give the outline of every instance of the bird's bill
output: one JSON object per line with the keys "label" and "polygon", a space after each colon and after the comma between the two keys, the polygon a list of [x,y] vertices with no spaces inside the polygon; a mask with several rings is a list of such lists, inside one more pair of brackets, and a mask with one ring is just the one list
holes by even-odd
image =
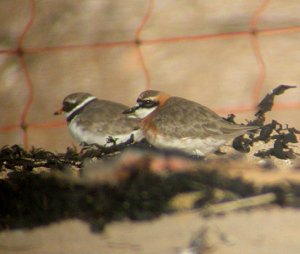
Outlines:
{"label": "bird's bill", "polygon": [[123,111],[123,114],[134,114],[139,107],[139,105],[136,105],[132,107]]}
{"label": "bird's bill", "polygon": [[62,108],[58,110],[53,113],[55,115],[61,115],[63,112],[63,108]]}
{"label": "bird's bill", "polygon": [[128,118],[138,118],[136,114],[136,110],[139,109],[140,106],[138,105],[136,105],[132,107],[123,111],[122,113],[128,115]]}

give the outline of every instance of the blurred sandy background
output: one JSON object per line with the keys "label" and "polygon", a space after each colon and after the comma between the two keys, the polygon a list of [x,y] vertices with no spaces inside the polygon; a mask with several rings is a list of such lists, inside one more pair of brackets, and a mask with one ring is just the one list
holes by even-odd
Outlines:
{"label": "blurred sandy background", "polygon": [[[25,63],[33,86],[33,101],[25,115],[25,121],[28,126],[28,145],[59,151],[73,144],[62,118],[53,116],[53,112],[60,108],[62,99],[70,93],[80,91],[90,92],[101,98],[114,100],[130,105],[134,103],[138,94],[147,87],[147,79],[139,53],[139,49],[150,78],[149,88],[161,90],[197,101],[214,109],[224,116],[235,111],[239,116],[238,120],[250,119],[254,112],[249,109],[264,95],[279,84],[300,85],[299,63],[300,59],[300,0],[283,1],[239,0],[232,1],[218,0],[209,1],[193,0],[165,1],[133,0],[80,0],[76,1],[40,0],[33,1],[19,0],[0,0],[0,89],[1,111],[0,126],[18,125],[26,103],[30,95],[30,90],[18,55],[7,51],[15,49],[21,33],[32,15],[33,22],[22,42]],[[288,91],[276,100],[276,110],[268,116],[282,122],[299,128],[300,88]],[[20,128],[0,128],[0,146],[18,144],[23,142]],[[271,32],[258,32],[255,38],[249,32],[238,36],[214,37],[201,39],[196,36],[250,31],[251,21],[263,3],[266,6],[253,22],[257,31],[276,29]],[[142,43],[139,48],[134,43],[138,29],[149,8],[149,2],[153,5],[147,21],[138,35]],[[125,42],[130,43],[111,46],[110,42]],[[263,74],[263,62],[265,66],[265,78]],[[34,7],[33,17],[30,7]],[[172,40],[167,38],[182,38]]]}

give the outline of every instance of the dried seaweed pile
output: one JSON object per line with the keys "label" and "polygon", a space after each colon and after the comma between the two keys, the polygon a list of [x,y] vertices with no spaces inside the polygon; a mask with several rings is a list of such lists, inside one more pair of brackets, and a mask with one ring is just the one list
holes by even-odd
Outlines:
{"label": "dried seaweed pile", "polygon": [[[256,118],[248,123],[248,125],[260,126],[260,130],[256,134],[254,130],[247,139],[243,136],[237,137],[233,142],[233,147],[237,150],[241,152],[249,152],[251,147],[257,142],[262,141],[267,144],[272,142],[272,147],[265,150],[257,151],[254,155],[258,157],[264,158],[268,157],[273,156],[280,159],[295,159],[298,155],[294,151],[289,145],[291,143],[298,143],[297,139],[296,134],[300,134],[300,131],[292,127],[285,126],[275,120],[272,120],[271,123],[265,123],[265,114],[269,111],[271,111],[274,103],[275,96],[282,94],[288,89],[295,88],[295,86],[280,85],[276,88],[272,90],[272,92],[266,95],[258,105],[258,110],[255,115]],[[233,122],[235,117],[232,113],[226,120]]]}
{"label": "dried seaweed pile", "polygon": [[[286,186],[271,186],[258,189],[253,185],[238,178],[233,179],[225,177],[216,170],[208,170],[201,168],[193,172],[185,172],[160,175],[150,171],[145,165],[137,165],[125,179],[116,184],[100,183],[91,184],[84,181],[74,181],[68,170],[60,170],[57,177],[57,169],[49,169],[49,172],[35,173],[34,168],[30,169],[31,165],[27,166],[26,170],[19,171],[15,169],[10,173],[8,178],[0,180],[0,228],[28,228],[68,218],[79,218],[90,223],[91,227],[96,230],[102,229],[105,224],[111,221],[126,218],[137,220],[151,219],[163,213],[169,213],[174,211],[174,207],[170,205],[170,200],[179,194],[193,192],[198,192],[199,196],[192,205],[199,208],[226,201],[234,200],[270,192],[275,194],[275,198],[272,202],[282,205],[292,205],[297,206],[298,202],[296,198],[291,202],[291,193],[296,197],[300,197],[300,185],[291,186],[287,190]],[[147,163],[147,157],[144,162]]]}

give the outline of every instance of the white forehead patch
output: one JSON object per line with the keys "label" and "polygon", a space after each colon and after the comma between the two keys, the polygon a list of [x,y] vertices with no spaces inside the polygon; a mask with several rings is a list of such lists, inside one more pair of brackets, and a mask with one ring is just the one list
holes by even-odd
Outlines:
{"label": "white forehead patch", "polygon": [[157,100],[157,97],[153,96],[151,97],[148,96],[148,97],[139,98],[142,100],[149,100],[153,101]]}

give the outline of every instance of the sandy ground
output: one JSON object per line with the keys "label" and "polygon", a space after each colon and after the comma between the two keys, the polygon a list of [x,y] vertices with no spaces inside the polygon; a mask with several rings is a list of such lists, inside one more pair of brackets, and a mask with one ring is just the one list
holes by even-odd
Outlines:
{"label": "sandy ground", "polygon": [[[200,210],[194,210],[184,207],[183,202],[179,201],[182,210],[170,215],[164,215],[150,221],[135,222],[127,220],[108,224],[103,232],[92,232],[89,225],[82,221],[76,219],[63,221],[31,229],[8,230],[0,232],[0,253],[36,254],[41,253],[47,254],[88,253],[132,254],[136,253],[143,254],[157,253],[162,254],[187,254],[214,253],[219,254],[285,253],[293,254],[299,253],[300,247],[299,237],[300,233],[300,210],[293,208],[283,208],[269,205],[249,210],[229,212],[224,215],[212,215],[208,218],[201,215]],[[272,184],[285,184],[291,182],[300,183],[299,161],[295,160],[263,159],[253,156],[254,152],[262,148],[258,142],[249,154],[238,153],[228,146],[222,148],[228,154],[219,156],[211,155],[203,162],[198,162],[207,164],[214,168],[214,163],[219,170],[228,176],[239,177],[260,187]],[[148,154],[128,152],[116,160],[109,161],[105,163],[97,162],[93,167],[99,166],[103,171],[106,167],[110,173],[123,168],[126,163],[138,163],[139,159]],[[166,167],[167,161],[159,156],[153,156],[150,170],[157,172]],[[183,160],[183,164],[175,160],[175,166],[187,167],[188,160]],[[297,144],[292,147],[299,153],[299,145]],[[191,170],[195,165],[191,162]],[[95,181],[95,175],[90,175]]]}
{"label": "sandy ground", "polygon": [[[69,220],[30,230],[5,231],[0,233],[0,253],[13,254],[11,253],[29,254],[45,253],[43,254],[66,253],[108,253],[115,254],[119,253],[128,254],[134,253],[147,254],[158,253],[171,254],[178,253],[182,254],[203,253],[238,254],[243,253],[247,254],[258,253],[273,254],[280,253],[299,254],[300,246],[299,238],[300,230],[300,211],[296,209],[283,209],[276,207],[270,207],[263,209],[259,209],[248,212],[237,212],[222,216],[206,218],[200,216],[198,211],[190,211],[162,216],[157,220],[142,222],[132,222],[126,221],[113,223],[107,227],[103,233],[93,233],[85,223],[77,220]],[[191,247],[194,243],[198,251],[193,251]]]}

